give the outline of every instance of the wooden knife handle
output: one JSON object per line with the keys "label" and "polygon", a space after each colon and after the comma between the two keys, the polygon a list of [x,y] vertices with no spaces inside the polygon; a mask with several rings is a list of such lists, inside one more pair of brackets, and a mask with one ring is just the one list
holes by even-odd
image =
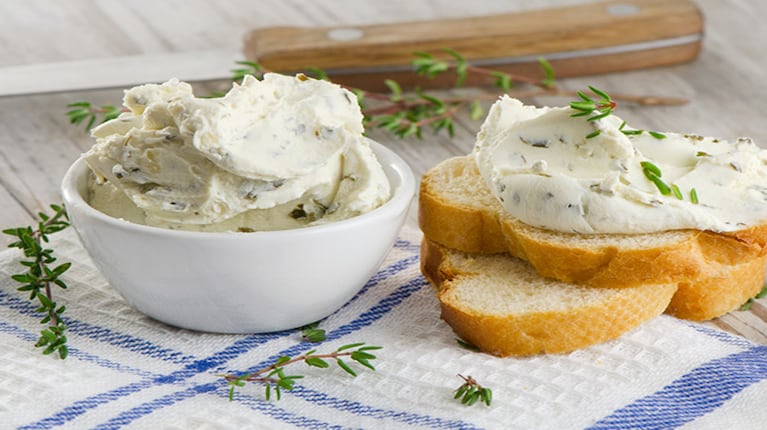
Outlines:
{"label": "wooden knife handle", "polygon": [[[558,77],[623,70],[691,61],[699,51],[703,25],[701,13],[690,0],[623,0],[590,3],[581,5],[488,16],[351,27],[274,27],[254,30],[246,36],[244,47],[246,58],[257,61],[271,71],[294,72],[313,67],[346,75],[390,73],[411,63],[415,51],[439,52],[449,47],[470,61],[495,59],[499,63],[532,63],[537,56],[553,55],[551,60]],[[649,42],[678,39],[693,35],[689,43],[678,43],[670,49],[641,48]],[[618,47],[630,47],[625,53]],[[649,57],[645,51],[653,51]]]}

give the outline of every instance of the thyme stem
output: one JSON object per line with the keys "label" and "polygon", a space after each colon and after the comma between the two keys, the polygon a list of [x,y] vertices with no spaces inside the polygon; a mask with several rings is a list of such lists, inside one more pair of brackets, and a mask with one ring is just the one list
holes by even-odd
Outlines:
{"label": "thyme stem", "polygon": [[[554,87],[546,85],[546,84],[535,78],[528,76],[516,74],[505,73],[511,80],[519,83],[523,83],[545,89],[545,90],[554,89]],[[465,69],[469,72],[488,77],[496,77],[499,72],[481,67],[469,65]]]}
{"label": "thyme stem", "polygon": [[351,355],[351,352],[345,352],[341,353],[333,352],[334,353],[318,354],[306,354],[294,357],[282,362],[276,362],[266,367],[243,376],[229,375],[223,375],[224,379],[228,381],[239,380],[250,382],[264,382],[273,381],[277,379],[267,376],[260,376],[265,373],[270,372],[278,368],[287,366],[297,362],[304,361],[308,358],[312,357],[321,359],[328,358],[337,358]]}

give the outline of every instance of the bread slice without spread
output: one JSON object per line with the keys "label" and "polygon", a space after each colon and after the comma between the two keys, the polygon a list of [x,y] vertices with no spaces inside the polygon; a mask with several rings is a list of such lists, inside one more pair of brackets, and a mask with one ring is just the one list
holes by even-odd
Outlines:
{"label": "bread slice without spread", "polygon": [[676,289],[675,283],[651,284],[622,288],[598,288],[564,283],[540,277],[525,261],[502,254],[470,254],[446,248],[424,238],[421,247],[421,269],[425,276],[437,289],[443,318],[461,338],[488,353],[500,356],[537,354],[542,352],[564,353],[616,338],[664,311]]}
{"label": "bread slice without spread", "polygon": [[710,319],[730,311],[757,293],[763,284],[767,251],[767,224],[726,234],[695,230],[684,230],[644,234],[604,234],[584,235],[551,231],[527,225],[509,215],[492,194],[478,171],[472,155],[447,159],[423,175],[419,196],[419,224],[426,238],[449,248],[472,253],[492,253],[505,252],[527,261],[540,275],[562,281],[600,287],[629,287],[649,283],[673,283],[681,286],[668,311],[681,318],[697,320]]}

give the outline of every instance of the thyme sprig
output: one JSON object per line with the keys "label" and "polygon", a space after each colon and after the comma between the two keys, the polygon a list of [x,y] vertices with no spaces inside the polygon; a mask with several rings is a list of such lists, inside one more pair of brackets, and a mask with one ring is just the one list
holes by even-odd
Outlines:
{"label": "thyme sprig", "polygon": [[248,75],[252,75],[260,80],[267,71],[257,62],[253,61],[236,61],[235,64],[241,67],[231,70],[232,73],[231,78],[232,81],[241,81],[244,77]]}
{"label": "thyme sprig", "polygon": [[85,129],[89,130],[95,126],[97,122],[102,123],[118,117],[124,110],[122,107],[111,105],[103,105],[99,107],[94,107],[90,102],[84,101],[78,101],[67,104],[67,108],[72,108],[65,113],[69,118],[71,124],[78,125],[82,123],[86,124]]}
{"label": "thyme sprig", "polygon": [[578,112],[571,115],[573,117],[589,116],[586,121],[595,121],[610,115],[617,106],[616,102],[605,92],[593,86],[589,86],[589,89],[601,98],[595,100],[581,91],[577,91],[577,95],[581,100],[571,102],[570,107]]}
{"label": "thyme sprig", "polygon": [[493,70],[470,64],[463,56],[453,49],[445,49],[441,51],[448,55],[448,59],[439,58],[432,53],[420,51],[413,54],[416,58],[411,63],[416,74],[431,78],[453,69],[456,79],[454,85],[457,89],[462,86],[471,74],[488,79],[492,85],[500,89],[504,92],[509,92],[516,83],[526,84],[545,89],[555,88],[556,82],[553,67],[544,57],[538,57],[537,61],[543,74],[542,79],[529,76],[509,73],[497,70]]}
{"label": "thyme sprig", "polygon": [[489,407],[492,402],[492,390],[479,384],[477,381],[470,376],[465,377],[459,374],[458,376],[465,382],[455,391],[454,398],[456,399],[460,399],[461,403],[467,406],[471,406],[475,404],[480,400]]}
{"label": "thyme sprig", "polygon": [[357,363],[371,370],[376,370],[370,361],[378,358],[369,351],[383,349],[379,346],[367,345],[363,342],[344,345],[332,352],[319,354],[314,349],[296,357],[282,356],[269,366],[254,372],[238,375],[229,374],[221,375],[228,383],[230,387],[229,396],[230,402],[233,398],[235,388],[244,386],[248,382],[258,382],[265,385],[265,399],[270,400],[273,392],[277,400],[281,399],[282,390],[292,390],[297,380],[303,378],[303,375],[286,375],[284,368],[288,365],[302,361],[311,367],[324,368],[330,368],[329,360],[334,360],[339,367],[352,376],[357,377],[357,372],[342,358],[347,357]]}
{"label": "thyme sprig", "polygon": [[[451,137],[454,129],[453,120],[457,113],[468,109],[470,118],[474,120],[480,120],[485,114],[482,103],[497,99],[497,94],[483,94],[471,96],[451,96],[439,99],[435,97],[429,98],[423,97],[423,92],[417,87],[410,98],[403,97],[402,92],[396,82],[388,82],[387,85],[392,91],[388,98],[390,104],[383,107],[370,110],[362,109],[370,126],[383,128],[399,137],[415,136],[420,138],[424,126],[431,126],[435,133],[445,129]],[[476,66],[471,64],[456,51],[449,49],[444,49],[447,59],[438,57],[430,53],[422,52],[415,53],[416,58],[412,62],[414,73],[432,79],[441,74],[453,72],[455,75],[454,88],[458,89],[465,83],[470,75],[486,78],[489,84],[504,93],[509,93],[518,98],[525,98],[541,96],[564,96],[584,94],[562,89],[557,86],[554,71],[550,63],[543,57],[538,57],[538,63],[543,75],[541,79],[529,76],[508,73]],[[615,95],[611,98],[603,91],[596,91],[607,98],[614,109],[617,98],[640,105],[673,105],[684,104],[687,100],[665,97],[621,95]],[[375,100],[387,100],[386,95],[377,94]],[[595,107],[602,108],[601,103],[594,102]],[[359,92],[358,96],[363,96],[371,93]],[[379,114],[388,116],[376,118]],[[521,84],[527,87],[518,88]]]}
{"label": "thyme sprig", "polygon": [[48,325],[43,329],[35,346],[43,348],[43,354],[50,354],[56,351],[61,359],[65,359],[68,354],[67,339],[65,334],[67,327],[61,317],[65,310],[64,304],[60,306],[53,300],[52,286],[57,286],[63,289],[68,287],[60,276],[70,268],[71,262],[54,265],[57,260],[53,253],[53,249],[43,246],[49,241],[48,235],[61,231],[69,226],[67,214],[63,205],[50,205],[55,214],[51,215],[41,212],[35,229],[31,226],[5,229],[3,233],[16,237],[17,241],[10,243],[9,247],[21,249],[27,259],[20,261],[21,265],[27,268],[25,272],[12,275],[12,279],[22,284],[17,290],[29,293],[29,300],[36,300],[40,303],[35,312],[45,315],[39,323]]}
{"label": "thyme sprig", "polygon": [[[497,98],[497,94],[467,95],[450,96],[441,98],[435,95],[425,93],[421,88],[415,88],[411,93],[405,94],[399,84],[391,79],[384,82],[391,93],[385,94],[355,90],[365,115],[366,127],[381,128],[400,138],[411,136],[421,138],[424,129],[428,127],[435,133],[445,130],[452,138],[455,130],[454,119],[460,111],[467,111],[471,120],[480,120],[484,115],[483,102]],[[431,79],[451,71],[455,74],[454,89],[461,88],[471,74],[489,78],[493,86],[505,93],[509,92],[515,84],[528,84],[547,90],[555,89],[554,73],[550,64],[543,58],[539,58],[539,64],[543,71],[544,78],[539,80],[534,78],[473,66],[455,50],[445,49],[448,59],[440,58],[428,52],[414,52],[415,59],[411,63],[415,74]],[[367,100],[372,100],[372,106],[366,106]]]}
{"label": "thyme sprig", "polygon": [[[594,122],[611,115],[617,104],[607,93],[593,86],[589,86],[589,89],[596,95],[600,97],[597,101],[580,90],[576,93],[580,100],[574,101],[569,104],[570,108],[577,111],[569,116],[574,117],[586,117],[587,122]],[[594,138],[600,134],[601,130],[597,129],[585,136],[587,139]]]}

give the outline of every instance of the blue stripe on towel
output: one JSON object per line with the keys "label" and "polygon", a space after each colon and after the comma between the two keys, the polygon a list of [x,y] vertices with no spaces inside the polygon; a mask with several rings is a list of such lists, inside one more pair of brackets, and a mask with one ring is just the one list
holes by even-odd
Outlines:
{"label": "blue stripe on towel", "polygon": [[596,423],[591,429],[666,429],[678,427],[710,412],[721,406],[735,395],[747,387],[767,378],[767,346],[753,346],[747,350],[710,361],[692,370],[654,394],[641,398],[633,403],[619,409]]}
{"label": "blue stripe on towel", "polygon": [[[111,360],[101,358],[92,354],[84,352],[77,348],[69,347],[69,355],[76,358],[81,361],[93,363],[99,366],[124,373],[135,375],[141,377],[148,378],[157,376],[156,374],[129,366],[124,364],[115,362]],[[9,334],[34,344],[39,339],[37,335],[18,327],[14,326],[0,320],[0,332]]]}
{"label": "blue stripe on towel", "polygon": [[[252,349],[253,345],[243,346],[249,342],[260,344],[273,338],[293,333],[293,330],[273,334],[250,336],[241,340],[208,358],[194,361],[181,370],[140,382],[131,384],[75,402],[70,406],[49,417],[22,428],[49,428],[72,420],[91,409],[161,383],[179,383],[197,374],[208,371]],[[334,331],[327,339],[337,338],[371,324],[424,285],[423,278],[419,277],[397,288],[392,294],[364,313],[356,320]],[[223,386],[223,380],[215,383],[196,385],[186,390],[179,391],[180,397],[174,400],[168,396],[149,402],[123,413],[109,421],[109,423],[128,423],[145,415],[150,414],[156,410],[201,393],[212,391],[218,386]],[[368,288],[419,261],[416,255],[401,260],[377,272],[364,289]],[[399,241],[396,246],[406,249],[410,248],[417,249],[405,241]],[[308,349],[311,345],[302,347]]]}
{"label": "blue stripe on towel", "polygon": [[154,386],[148,379],[144,381],[133,383],[80,400],[74,402],[70,405],[50,416],[38,421],[24,426],[20,426],[18,430],[28,430],[49,429],[61,425],[76,418],[90,410],[99,406],[132,394],[146,388]]}
{"label": "blue stripe on towel", "polygon": [[[340,338],[368,326],[380,318],[402,302],[411,295],[427,284],[425,280],[419,276],[402,285],[378,303],[359,315],[359,317],[344,325],[330,332],[326,332],[326,342]],[[293,356],[314,348],[316,348],[317,344],[302,342],[268,357],[246,370],[238,373],[249,373],[254,372],[269,365],[282,356]]]}
{"label": "blue stripe on towel", "polygon": [[753,345],[753,343],[746,339],[724,331],[704,326],[699,324],[692,323],[688,325],[695,330],[698,331],[727,344],[738,346],[743,348],[747,348]]}
{"label": "blue stripe on towel", "polygon": [[377,271],[371,278],[351,299],[334,313],[339,313],[353,304],[360,297],[364,295],[369,290],[381,282],[398,273],[403,271],[414,263],[419,261],[418,255],[404,258],[388,266]]}
{"label": "blue stripe on towel", "polygon": [[[425,285],[423,278],[419,276],[402,285],[367,311],[361,314],[358,318],[336,330],[326,334],[328,340],[335,339],[353,332],[367,326],[387,313]],[[203,392],[209,392],[226,384],[222,379],[214,383],[202,384],[195,387],[177,392],[143,404],[129,410],[124,411],[106,423],[104,429],[113,428],[114,425],[124,425],[158,410]],[[266,359],[242,373],[252,372],[271,364],[278,358],[285,355],[294,356],[317,346],[307,342],[302,342],[294,345]],[[278,408],[271,408],[262,411],[266,413],[274,412],[273,418],[280,420],[287,412]],[[326,423],[323,428],[330,425]],[[189,377],[194,375],[185,375]]]}
{"label": "blue stripe on towel", "polygon": [[79,400],[50,416],[37,422],[21,427],[21,429],[46,429],[63,424],[76,418],[90,410],[115,400],[128,396],[145,389],[161,384],[178,384],[193,376],[211,369],[241,354],[278,336],[276,333],[271,335],[248,336],[235,342],[223,350],[210,357],[189,363],[183,368],[166,375],[158,375],[152,378],[129,384]]}
{"label": "blue stripe on towel", "polygon": [[21,328],[14,326],[3,321],[0,321],[0,332],[9,334],[22,339],[29,342],[36,342],[39,336]]}
{"label": "blue stripe on towel", "polygon": [[443,429],[456,429],[467,430],[480,428],[471,425],[463,421],[453,420],[449,420],[421,414],[377,408],[354,401],[333,397],[325,393],[297,386],[291,392],[291,394],[315,404],[332,408],[364,417],[370,417],[380,419],[390,419],[393,421],[414,425],[425,426],[430,428]]}
{"label": "blue stripe on towel", "polygon": [[[181,364],[186,363],[197,358],[190,355],[184,355],[180,352],[164,347],[160,347],[149,341],[131,335],[120,333],[110,329],[96,326],[67,317],[65,320],[69,333],[87,337],[94,340],[121,347],[140,354],[170,362]],[[406,258],[378,271],[354,297],[343,307],[347,306],[373,286],[394,274],[403,270],[419,258],[415,256]],[[0,290],[0,306],[5,306],[22,314],[37,319],[39,316],[34,305],[27,300],[20,299]],[[396,246],[405,249],[411,247],[407,241],[397,240]],[[287,331],[282,334],[292,333],[292,331]]]}
{"label": "blue stripe on towel", "polygon": [[[68,317],[63,317],[64,321],[67,325],[68,333],[86,337],[90,339],[110,344],[150,357],[178,364],[184,363],[195,358],[194,356],[186,355],[168,348],[159,346],[149,341],[130,335],[117,332],[111,329],[96,326]],[[35,311],[35,305],[29,301],[20,299],[0,290],[0,306],[4,306],[36,320],[40,319],[40,314]]]}
{"label": "blue stripe on towel", "polygon": [[[221,383],[217,382],[200,385],[157,398],[129,410],[124,411],[113,418],[93,428],[93,430],[109,430],[118,429],[131,423],[136,420],[163,408],[194,397],[202,393],[208,393],[220,388]],[[305,417],[278,407],[274,402],[251,399],[249,406],[281,421],[299,427],[304,427],[318,429],[344,429],[339,426],[334,426],[318,420]]]}
{"label": "blue stripe on towel", "polygon": [[417,242],[413,242],[406,240],[401,239],[397,239],[394,244],[394,247],[397,248],[403,249],[407,251],[418,253],[420,250],[420,244]]}
{"label": "blue stripe on towel", "polygon": [[[322,407],[328,407],[356,415],[440,429],[471,429],[477,428],[463,421],[447,420],[431,416],[407,412],[377,408],[357,402],[335,398],[323,393],[296,386],[291,394]],[[121,413],[96,428],[100,430],[106,430],[119,428],[163,408],[188,399],[202,393],[210,393],[215,390],[220,397],[225,398],[229,395],[224,380],[219,380],[215,382],[197,385],[153,400]],[[327,334],[328,340],[339,338],[367,326],[387,313],[426,284],[422,277],[418,277],[403,285],[383,300],[355,320]],[[303,417],[279,407],[272,402],[257,399],[251,396],[237,395],[234,400],[281,422],[301,427],[322,428],[343,428],[312,418]],[[251,372],[264,367],[283,355],[294,356],[316,346],[308,343],[299,343],[264,360],[247,371]]]}

